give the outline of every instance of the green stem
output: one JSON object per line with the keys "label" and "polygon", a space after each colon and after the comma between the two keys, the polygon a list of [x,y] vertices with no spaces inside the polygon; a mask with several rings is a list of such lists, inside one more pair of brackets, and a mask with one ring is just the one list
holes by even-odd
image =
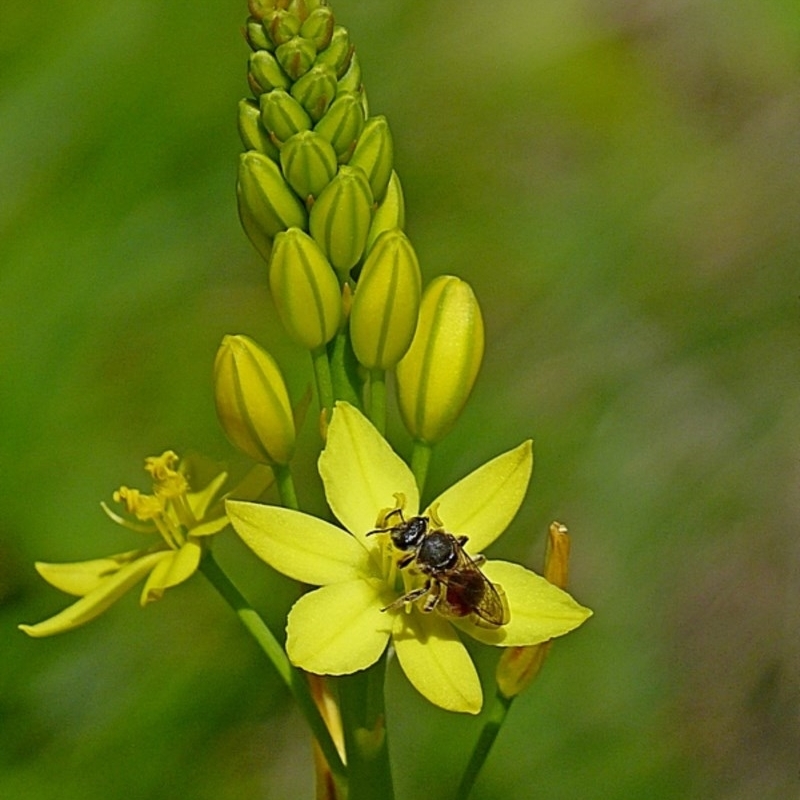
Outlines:
{"label": "green stem", "polygon": [[380,369],[374,369],[370,371],[369,388],[369,415],[370,419],[378,431],[383,435],[385,434],[386,424],[386,380],[385,371]]}
{"label": "green stem", "polygon": [[514,698],[507,698],[498,691],[470,758],[455,796],[461,800],[466,800],[469,796],[509,711]]}
{"label": "green stem", "polygon": [[299,510],[299,506],[292,476],[288,465],[275,465],[273,468],[281,500],[284,507],[296,510]]}
{"label": "green stem", "polygon": [[393,800],[394,792],[389,758],[384,703],[384,685],[386,656],[366,670],[338,678],[337,682],[347,756],[348,782],[348,800]]}
{"label": "green stem", "polygon": [[334,400],[334,393],[330,365],[326,348],[324,345],[314,350],[310,351],[317,389],[320,410],[325,409],[329,419],[332,412]]}
{"label": "green stem", "polygon": [[201,571],[223,598],[232,608],[242,623],[264,653],[274,666],[280,677],[295,699],[323,753],[333,774],[341,781],[346,781],[347,772],[321,715],[314,701],[305,678],[301,671],[291,665],[283,649],[259,614],[254,610],[214,559],[210,552],[206,552],[201,565]]}
{"label": "green stem", "polygon": [[411,462],[411,468],[417,483],[419,489],[420,497],[423,496],[427,475],[432,453],[432,446],[419,440],[415,440],[413,446]]}

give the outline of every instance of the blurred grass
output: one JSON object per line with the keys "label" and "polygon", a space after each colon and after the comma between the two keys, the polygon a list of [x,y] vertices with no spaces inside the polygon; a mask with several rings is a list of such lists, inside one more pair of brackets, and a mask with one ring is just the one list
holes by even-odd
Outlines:
{"label": "blurred grass", "polygon": [[[558,517],[574,532],[572,592],[597,612],[586,628],[557,644],[539,681],[515,706],[475,794],[475,798],[784,798],[797,794],[800,703],[798,629],[798,284],[800,192],[800,18],[788,0],[677,0],[673,3],[509,1],[498,12],[479,2],[338,1],[333,7],[358,44],[373,112],[390,116],[408,205],[409,229],[427,276],[454,271],[476,286],[489,335],[485,368],[462,423],[434,454],[431,492],[532,434],[537,458],[533,490],[512,530],[493,551],[538,566],[547,522]],[[270,319],[262,266],[238,227],[234,200],[236,100],[245,93],[245,46],[238,34],[245,3],[62,3],[55,17],[19,3],[0,12],[0,393],[2,496],[0,511],[0,796],[16,799],[309,797],[307,740],[275,678],[200,577],[143,612],[131,596],[90,626],[66,637],[32,642],[12,627],[54,613],[64,600],[35,577],[32,561],[80,559],[128,548],[132,541],[105,521],[96,504],[122,482],[140,486],[142,457],[169,447],[234,458],[215,423],[209,378],[213,355],[224,332],[247,332],[268,345],[287,369],[295,397],[307,385],[306,365]],[[455,784],[477,730],[475,722],[426,707],[396,670],[389,670],[390,731],[401,797],[445,797]],[[227,535],[218,551],[279,630],[293,588],[265,572]],[[474,650],[489,686],[496,654]],[[309,467],[302,493],[320,502]]]}

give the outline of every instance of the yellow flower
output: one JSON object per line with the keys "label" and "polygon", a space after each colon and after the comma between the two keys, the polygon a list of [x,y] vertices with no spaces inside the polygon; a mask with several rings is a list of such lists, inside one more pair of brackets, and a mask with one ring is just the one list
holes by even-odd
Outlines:
{"label": "yellow flower", "polygon": [[139,532],[160,534],[161,541],[149,547],[84,562],[68,563],[36,563],[37,572],[51,585],[80,599],[53,617],[33,625],[18,625],[21,630],[33,637],[43,637],[71,630],[97,617],[138,582],[148,576],[141,595],[141,605],[160,599],[166,589],[181,583],[194,574],[200,564],[204,537],[217,533],[228,524],[227,517],[212,505],[228,475],[221,471],[200,492],[191,492],[186,476],[184,463],[178,464],[178,455],[168,450],[160,456],[147,458],[144,467],[153,479],[153,495],[148,495],[124,486],[113,494],[114,500],[125,505],[126,511],[138,519],[139,523],[132,522],[114,513],[103,504],[103,508],[113,521]]}
{"label": "yellow flower", "polygon": [[[347,531],[299,511],[254,503],[227,501],[227,512],[234,529],[259,557],[288,577],[321,587],[302,596],[290,611],[287,624],[287,654],[295,665],[315,674],[350,674],[376,663],[391,640],[400,665],[413,685],[432,703],[452,711],[478,713],[482,704],[482,691],[475,667],[458,633],[465,633],[484,643],[505,647],[535,644],[562,635],[577,627],[592,613],[543,578],[517,564],[489,559],[479,567],[491,582],[502,587],[510,614],[508,623],[493,629],[476,625],[467,617],[457,619],[437,611],[425,613],[422,602],[395,603],[408,591],[425,583],[412,566],[399,570],[389,536],[367,534],[386,524],[386,514],[399,505],[406,520],[419,514],[419,492],[410,469],[358,410],[342,402],[336,404],[319,468],[330,508]],[[491,544],[511,522],[524,498],[533,465],[530,440],[483,465],[440,495],[423,514],[442,521],[448,531],[469,537],[464,548],[474,557]]]}

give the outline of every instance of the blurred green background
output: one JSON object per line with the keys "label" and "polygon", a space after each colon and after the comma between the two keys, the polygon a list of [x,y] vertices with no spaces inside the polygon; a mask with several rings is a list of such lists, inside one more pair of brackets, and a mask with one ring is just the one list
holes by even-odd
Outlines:
{"label": "blurred green background", "polygon": [[[479,799],[786,798],[800,794],[800,548],[798,536],[798,313],[800,309],[800,16],[794,0],[508,0],[502,3],[337,0],[333,7],[358,44],[373,113],[388,114],[408,206],[408,226],[427,278],[450,271],[471,281],[483,305],[489,342],[482,375],[461,424],[435,452],[430,488],[434,492],[496,454],[533,435],[537,460],[532,491],[512,529],[490,552],[540,567],[546,526],[556,517],[573,532],[572,592],[596,614],[585,627],[557,644],[540,679],[515,705],[473,796]],[[107,522],[97,504],[122,483],[145,488],[142,458],[167,448],[236,461],[215,420],[210,381],[212,359],[223,333],[249,333],[279,356],[297,398],[308,382],[307,360],[284,341],[271,315],[262,264],[239,229],[234,198],[237,100],[245,94],[244,2],[67,0],[55,8],[15,2],[0,9],[0,470],[0,796],[15,800],[145,798],[292,798],[312,796],[307,733],[269,667],[202,576],[141,611],[134,592],[101,618],[73,634],[34,642],[14,629],[59,611],[68,600],[35,576],[33,560],[80,560],[132,548],[137,538]],[[480,723],[426,706],[393,665],[388,680],[389,725],[399,798],[447,798],[456,784]],[[294,593],[289,582],[268,573],[226,533],[217,544],[218,557],[279,630]],[[300,495],[320,502],[312,468],[301,470]],[[487,687],[497,652],[473,649]]]}

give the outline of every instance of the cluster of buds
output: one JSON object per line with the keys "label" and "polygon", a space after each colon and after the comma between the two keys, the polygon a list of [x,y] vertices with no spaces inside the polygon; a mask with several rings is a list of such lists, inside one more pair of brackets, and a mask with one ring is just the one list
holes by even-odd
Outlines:
{"label": "cluster of buds", "polygon": [[[479,307],[470,286],[451,275],[435,280],[424,293],[418,259],[405,230],[405,210],[402,186],[393,164],[393,139],[385,116],[370,116],[359,61],[347,29],[337,23],[327,0],[251,0],[244,35],[251,48],[247,80],[253,96],[239,102],[239,130],[245,150],[240,157],[237,191],[240,217],[245,232],[267,263],[271,295],[283,327],[292,339],[318,357],[342,333],[366,377],[380,382],[385,371],[395,370],[401,417],[415,440],[430,445],[439,440],[452,426],[471,392],[483,354],[483,327]],[[251,455],[257,450],[261,461],[271,462],[253,428],[240,422],[251,413],[245,407],[233,413],[234,404],[257,406],[256,400],[243,399],[242,388],[260,381],[240,381],[232,392],[234,372],[217,370],[218,408],[228,408],[220,416],[230,438]],[[352,396],[359,400],[361,387],[355,384]],[[222,349],[230,356],[230,339]]]}

